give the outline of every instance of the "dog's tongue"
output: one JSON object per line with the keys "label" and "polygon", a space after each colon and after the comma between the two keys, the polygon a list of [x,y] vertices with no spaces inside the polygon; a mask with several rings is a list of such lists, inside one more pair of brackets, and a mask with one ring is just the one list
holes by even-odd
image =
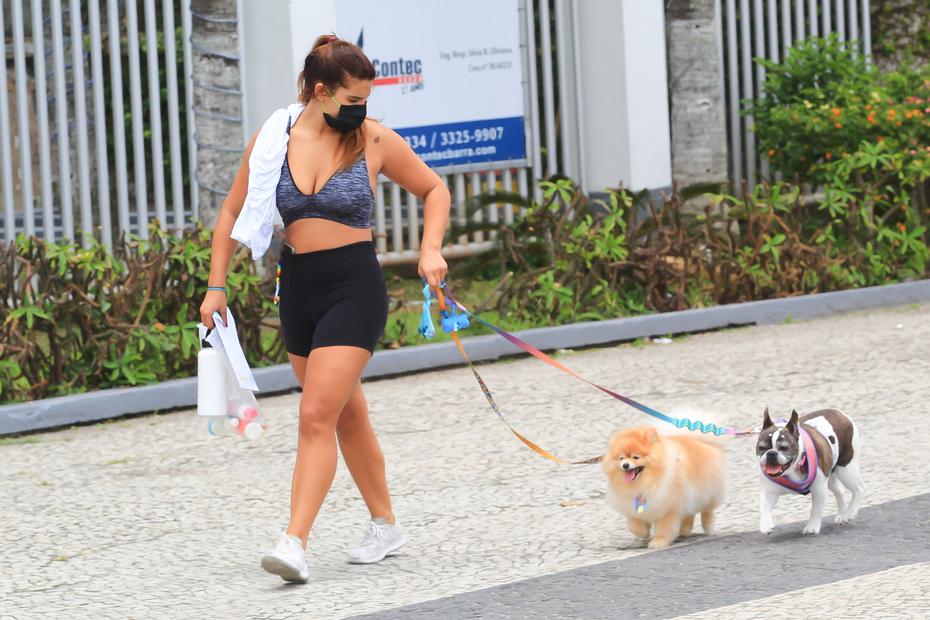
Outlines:
{"label": "dog's tongue", "polygon": [[775,476],[780,474],[782,470],[778,464],[766,464],[764,470],[767,475]]}
{"label": "dog's tongue", "polygon": [[635,479],[636,475],[636,471],[634,470],[627,470],[624,475],[627,483],[632,483]]}

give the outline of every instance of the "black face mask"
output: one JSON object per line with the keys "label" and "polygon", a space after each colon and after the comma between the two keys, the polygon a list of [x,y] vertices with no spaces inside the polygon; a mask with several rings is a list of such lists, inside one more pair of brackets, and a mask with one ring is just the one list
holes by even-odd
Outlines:
{"label": "black face mask", "polygon": [[334,117],[326,112],[324,106],[323,116],[325,121],[330,127],[339,131],[345,133],[358,129],[364,121],[367,115],[367,103],[353,105],[339,104],[331,93],[328,94],[339,107],[338,115]]}

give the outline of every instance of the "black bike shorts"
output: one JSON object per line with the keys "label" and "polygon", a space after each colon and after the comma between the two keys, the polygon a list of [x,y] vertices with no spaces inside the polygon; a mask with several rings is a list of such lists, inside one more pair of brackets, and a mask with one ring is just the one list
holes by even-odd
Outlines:
{"label": "black bike shorts", "polygon": [[388,298],[384,276],[372,242],[364,241],[326,250],[295,254],[288,244],[282,245],[281,264],[279,313],[286,350],[293,355],[307,357],[314,348],[329,346],[353,346],[363,348],[373,353],[386,325],[388,310]]}

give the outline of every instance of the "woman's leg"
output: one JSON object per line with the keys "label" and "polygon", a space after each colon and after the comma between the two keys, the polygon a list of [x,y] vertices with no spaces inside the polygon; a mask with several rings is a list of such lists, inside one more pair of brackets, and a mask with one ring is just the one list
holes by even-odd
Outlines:
{"label": "woman's leg", "polygon": [[360,378],[362,371],[370,358],[370,352],[360,347],[344,346],[314,348],[308,359],[302,385],[303,391],[300,402],[298,448],[292,481],[291,504],[291,517],[287,533],[298,537],[306,545],[307,537],[335,475],[337,455],[336,446],[336,430],[339,416]]}
{"label": "woman's leg", "polygon": [[[357,382],[339,417],[336,430],[339,445],[351,474],[369,510],[372,519],[380,517],[385,519],[392,525],[395,521],[385,473],[384,457],[368,416],[368,410],[361,383]],[[292,367],[299,384],[303,387],[308,358],[289,354]]]}
{"label": "woman's leg", "polygon": [[360,382],[357,382],[339,417],[336,430],[340,448],[354,481],[359,489],[373,519],[381,517],[391,524],[395,522],[386,478],[384,457],[378,441],[370,422],[367,405]]}

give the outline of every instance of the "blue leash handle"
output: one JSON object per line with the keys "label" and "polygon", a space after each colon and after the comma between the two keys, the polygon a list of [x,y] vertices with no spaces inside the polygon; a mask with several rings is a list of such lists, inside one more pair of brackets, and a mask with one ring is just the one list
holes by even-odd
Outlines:
{"label": "blue leash handle", "polygon": [[420,323],[418,329],[419,334],[427,338],[433,338],[435,335],[435,330],[430,311],[430,307],[432,299],[429,285],[425,284],[423,291],[425,300],[424,300],[421,313]]}

